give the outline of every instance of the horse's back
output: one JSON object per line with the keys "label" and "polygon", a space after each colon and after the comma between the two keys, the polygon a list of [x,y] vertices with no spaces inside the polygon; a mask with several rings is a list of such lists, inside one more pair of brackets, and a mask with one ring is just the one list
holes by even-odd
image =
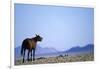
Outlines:
{"label": "horse's back", "polygon": [[36,47],[36,43],[31,39],[29,38],[27,38],[23,41],[22,46],[24,46],[24,48],[29,49],[35,48]]}

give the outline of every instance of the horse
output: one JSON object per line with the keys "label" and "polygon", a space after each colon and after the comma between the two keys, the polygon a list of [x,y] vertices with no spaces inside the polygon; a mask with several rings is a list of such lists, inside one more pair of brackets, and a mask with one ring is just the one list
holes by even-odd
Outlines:
{"label": "horse", "polygon": [[[25,51],[28,50],[27,57],[28,62],[30,60],[32,61],[32,51],[33,53],[33,62],[35,59],[35,53],[36,45],[38,41],[42,41],[43,38],[40,36],[36,34],[36,37],[31,38],[27,38],[23,40],[21,48],[21,56],[23,56],[23,64],[25,60]],[[29,59],[30,54],[31,52],[31,58]]]}

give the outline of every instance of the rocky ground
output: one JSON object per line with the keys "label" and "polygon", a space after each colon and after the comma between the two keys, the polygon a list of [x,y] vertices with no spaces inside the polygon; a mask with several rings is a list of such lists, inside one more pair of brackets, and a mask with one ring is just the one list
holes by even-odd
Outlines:
{"label": "rocky ground", "polygon": [[15,61],[15,65],[24,65],[37,64],[41,64],[54,63],[61,63],[72,62],[76,62],[89,61],[93,61],[94,59],[94,54],[79,54],[81,55],[71,56],[65,56],[61,55],[54,57],[40,57],[35,59],[37,60],[33,61],[27,61],[24,63],[22,63],[22,59],[16,60]]}

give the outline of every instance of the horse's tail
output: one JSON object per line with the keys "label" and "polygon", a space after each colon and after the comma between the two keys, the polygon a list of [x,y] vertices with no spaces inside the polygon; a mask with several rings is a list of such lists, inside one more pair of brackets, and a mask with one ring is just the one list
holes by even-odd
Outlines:
{"label": "horse's tail", "polygon": [[21,49],[21,57],[23,54],[23,48],[24,48],[22,44]]}

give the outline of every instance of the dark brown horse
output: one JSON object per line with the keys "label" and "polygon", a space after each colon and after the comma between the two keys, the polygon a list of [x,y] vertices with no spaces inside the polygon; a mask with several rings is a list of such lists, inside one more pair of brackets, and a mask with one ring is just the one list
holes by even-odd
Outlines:
{"label": "dark brown horse", "polygon": [[[33,56],[33,62],[35,59],[35,53],[36,45],[38,41],[42,41],[42,37],[38,36],[40,35],[35,35],[37,36],[33,38],[25,38],[27,39],[23,40],[21,50],[21,54],[23,57],[23,62],[24,64],[25,56],[25,51],[28,50],[28,53],[27,56],[28,54],[27,58],[28,62],[30,59],[32,62],[32,54]],[[30,54],[31,54],[31,58],[29,59]],[[33,50],[33,55],[32,53]]]}

